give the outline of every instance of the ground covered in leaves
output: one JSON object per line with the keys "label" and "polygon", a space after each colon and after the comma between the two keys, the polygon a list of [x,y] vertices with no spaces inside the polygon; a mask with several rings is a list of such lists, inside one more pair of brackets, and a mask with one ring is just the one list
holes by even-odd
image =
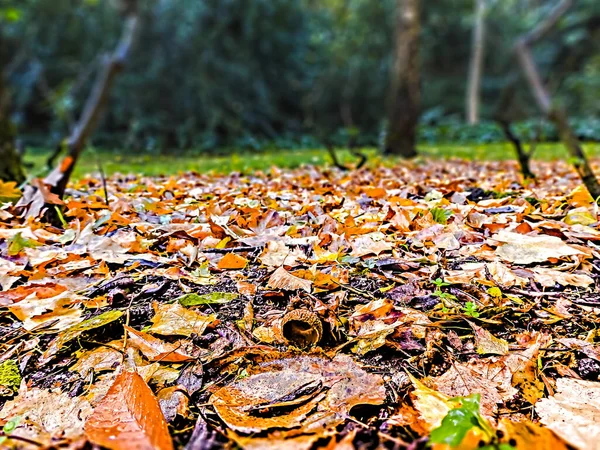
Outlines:
{"label": "ground covered in leaves", "polygon": [[[0,447],[17,448],[173,448],[322,449],[476,448],[597,449],[600,438],[600,337],[598,332],[600,255],[597,207],[567,166],[556,162],[535,165],[538,181],[523,185],[515,164],[449,161],[347,172],[313,168],[219,177],[193,174],[170,178],[141,178],[115,175],[105,183],[88,177],[71,186],[62,209],[62,226],[52,226],[35,217],[41,205],[17,208],[7,201],[0,210],[0,404]],[[3,201],[18,194],[3,185]]]}

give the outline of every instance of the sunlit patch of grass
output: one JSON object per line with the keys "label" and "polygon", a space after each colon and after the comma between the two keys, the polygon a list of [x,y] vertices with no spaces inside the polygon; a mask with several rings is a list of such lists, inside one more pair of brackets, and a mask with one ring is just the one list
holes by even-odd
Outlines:
{"label": "sunlit patch of grass", "polygon": [[[76,168],[74,176],[78,178],[90,173],[98,173],[100,166],[107,175],[116,173],[131,174],[142,174],[152,176],[174,174],[193,171],[201,173],[226,173],[235,172],[248,173],[259,170],[267,170],[273,166],[284,168],[293,168],[308,164],[321,166],[332,165],[331,159],[326,149],[280,150],[276,151],[272,150],[261,152],[240,150],[229,155],[198,154],[194,152],[173,153],[168,155],[140,154],[130,153],[120,150],[108,150],[88,149],[83,155]],[[514,149],[509,143],[463,145],[452,144],[434,145],[419,145],[420,156],[437,159],[459,158],[473,160],[504,160],[515,159]],[[537,146],[534,158],[544,160],[568,159],[568,156],[561,143],[544,143]],[[42,175],[49,150],[35,149],[27,153],[25,160],[34,164],[31,174]],[[381,157],[376,149],[365,149],[371,166],[383,163],[393,164],[396,160]],[[339,159],[345,164],[350,165],[357,163],[356,159],[349,151],[341,149],[337,151]],[[594,143],[583,146],[590,157],[600,157],[600,144]]]}

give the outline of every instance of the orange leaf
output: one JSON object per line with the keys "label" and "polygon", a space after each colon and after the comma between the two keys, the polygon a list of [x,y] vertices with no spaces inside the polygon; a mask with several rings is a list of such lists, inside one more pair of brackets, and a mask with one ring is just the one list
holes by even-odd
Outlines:
{"label": "orange leaf", "polygon": [[141,376],[136,372],[124,371],[116,377],[115,381],[92,415],[87,421],[84,428],[87,439],[94,444],[113,450],[145,449],[166,450],[172,450],[173,446],[168,427],[156,397]]}
{"label": "orange leaf", "polygon": [[218,269],[241,269],[245,268],[249,261],[243,257],[238,255],[234,253],[227,253],[218,263]]}
{"label": "orange leaf", "polygon": [[65,172],[68,170],[73,163],[73,158],[70,156],[66,156],[62,161],[60,167],[60,171],[64,173]]}

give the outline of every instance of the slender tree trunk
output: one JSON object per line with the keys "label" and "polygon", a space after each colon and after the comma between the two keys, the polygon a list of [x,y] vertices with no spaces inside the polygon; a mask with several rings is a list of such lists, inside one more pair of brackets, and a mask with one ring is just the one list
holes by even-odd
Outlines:
{"label": "slender tree trunk", "polygon": [[45,183],[51,186],[51,192],[62,198],[71,175],[77,161],[81,155],[89,138],[94,132],[107,103],[114,83],[118,75],[123,69],[130,55],[139,25],[139,19],[137,5],[137,0],[123,0],[122,5],[125,16],[121,37],[114,51],[104,57],[104,63],[84,107],[82,114],[67,141],[68,154],[54,170],[45,178]]}
{"label": "slender tree trunk", "polygon": [[472,39],[472,46],[467,87],[466,109],[467,111],[467,122],[472,125],[479,123],[480,93],[480,89],[483,70],[485,43],[485,24],[486,0],[475,0],[475,6],[474,25]]}
{"label": "slender tree trunk", "polygon": [[540,40],[553,29],[560,19],[573,4],[573,0],[562,0],[550,13],[547,18],[543,21],[529,33],[519,38],[515,47],[516,53],[525,76],[529,84],[535,100],[539,108],[557,128],[561,139],[569,153],[573,166],[591,195],[596,201],[600,203],[600,185],[576,136],[569,124],[566,114],[561,108],[554,104],[548,90],[544,84],[530,50],[531,46]]}
{"label": "slender tree trunk", "polygon": [[395,58],[393,66],[391,89],[391,102],[389,116],[389,123],[385,148],[385,153],[407,157],[413,157],[417,155],[416,148],[417,128],[420,109],[420,67],[419,58],[420,36],[420,0],[397,0],[397,8],[398,22],[396,31]]}
{"label": "slender tree trunk", "polygon": [[9,118],[9,95],[5,88],[2,75],[0,70],[0,180],[6,182],[13,181],[21,184],[25,179],[24,171],[22,165],[21,159],[15,147],[15,129]]}

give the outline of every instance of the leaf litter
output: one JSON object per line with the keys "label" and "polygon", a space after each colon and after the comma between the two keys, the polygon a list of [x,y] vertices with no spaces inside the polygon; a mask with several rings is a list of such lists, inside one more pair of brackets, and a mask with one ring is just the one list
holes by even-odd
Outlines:
{"label": "leaf litter", "polygon": [[598,396],[600,381],[599,289],[600,255],[597,205],[581,189],[564,163],[540,163],[540,180],[523,186],[514,164],[443,161],[348,172],[313,168],[222,176],[190,174],[153,178],[116,175],[106,181],[109,204],[105,205],[102,181],[90,176],[72,185],[64,204],[65,229],[43,222],[43,205],[17,204],[19,190],[5,185],[0,226],[0,404],[1,445],[11,448],[82,448],[86,443],[114,449],[153,448],[343,449],[450,448],[557,448],[598,449]]}

